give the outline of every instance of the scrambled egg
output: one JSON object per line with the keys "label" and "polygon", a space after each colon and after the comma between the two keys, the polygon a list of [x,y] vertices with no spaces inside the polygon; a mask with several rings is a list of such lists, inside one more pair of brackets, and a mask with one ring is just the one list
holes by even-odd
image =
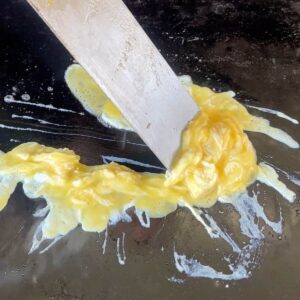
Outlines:
{"label": "scrambled egg", "polygon": [[86,110],[93,115],[105,126],[128,130],[132,130],[130,125],[117,108],[111,101],[97,84],[90,76],[81,66],[77,64],[73,64],[66,70],[65,77],[66,82],[69,88],[73,94],[81,103]]}
{"label": "scrambled egg", "polygon": [[[182,137],[182,144],[173,162],[171,171],[163,174],[139,173],[113,162],[107,165],[89,166],[80,163],[80,157],[68,149],[57,149],[34,143],[25,143],[0,156],[0,209],[4,208],[17,183],[22,181],[25,194],[31,198],[44,197],[50,211],[43,222],[42,231],[43,237],[50,239],[66,234],[80,223],[84,231],[95,231],[100,232],[105,229],[109,221],[121,214],[129,207],[134,207],[138,210],[146,212],[150,217],[162,217],[173,211],[180,205],[203,207],[210,207],[220,198],[225,198],[244,191],[259,175],[262,179],[267,172],[260,172],[260,168],[257,164],[256,153],[244,130],[258,131],[268,133],[271,127],[265,120],[250,115],[246,108],[233,99],[233,92],[215,93],[209,89],[190,84],[188,88],[192,96],[201,108],[201,112],[189,123]],[[72,82],[72,91],[80,98],[86,109],[98,117],[105,114],[110,118],[116,118],[119,124],[126,122],[121,114],[81,67],[74,65],[66,76],[68,83]],[[292,147],[296,147],[295,141],[283,132],[276,132],[280,139]],[[283,194],[285,186],[280,186]],[[273,184],[269,179],[266,184]]]}
{"label": "scrambled egg", "polygon": [[[65,80],[70,90],[88,112],[95,116],[104,126],[133,131],[133,129],[122,114],[92,78],[79,64],[71,64],[65,72]],[[224,111],[222,107],[228,110],[236,110],[235,116],[238,117],[239,122],[242,122],[243,128],[247,131],[259,132],[267,135],[287,145],[292,148],[298,148],[298,143],[281,129],[275,128],[270,125],[268,120],[250,115],[244,107],[236,102],[233,98],[235,94],[232,92],[217,94],[207,88],[200,87],[193,84],[190,76],[185,75],[178,77],[182,84],[192,96],[199,106],[210,110],[217,106],[219,111]]]}

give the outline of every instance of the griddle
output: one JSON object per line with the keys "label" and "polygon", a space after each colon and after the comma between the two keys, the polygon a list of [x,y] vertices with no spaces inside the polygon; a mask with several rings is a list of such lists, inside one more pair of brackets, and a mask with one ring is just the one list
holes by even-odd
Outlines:
{"label": "griddle", "polygon": [[[225,266],[221,255],[231,251],[222,241],[210,239],[203,228],[186,209],[182,208],[162,219],[152,220],[150,229],[143,229],[137,221],[110,226],[107,233],[107,247],[104,256],[102,250],[105,234],[87,233],[78,228],[62,239],[44,254],[35,253],[28,255],[33,233],[41,220],[32,217],[33,212],[45,202],[38,200],[34,201],[25,197],[20,185],[0,215],[0,298],[5,300],[18,299],[154,299],[224,299],[293,300],[300,299],[300,221],[299,186],[292,186],[297,195],[296,203],[290,204],[271,189],[265,188],[260,201],[269,217],[274,220],[281,214],[285,220],[283,234],[279,236],[265,226],[265,243],[257,254],[259,264],[251,270],[251,278],[238,281],[226,281],[201,278],[188,278],[175,269],[173,254],[174,246],[179,251],[221,270]],[[298,1],[268,1],[182,0],[172,1],[146,0],[142,1],[126,0],[127,4],[177,74],[190,74],[196,83],[219,91],[234,90],[242,103],[277,109],[300,119],[299,91],[299,37],[298,32],[300,7]],[[64,114],[59,111],[30,106],[4,103],[4,97],[15,92],[15,99],[21,99],[22,94],[29,94],[32,102],[41,103],[83,112],[83,108],[70,93],[64,81],[64,71],[74,61],[24,0],[2,0],[0,14],[0,121],[7,126],[33,129],[29,130],[0,129],[0,150],[7,151],[23,142],[34,141],[53,147],[67,147],[76,151],[86,164],[101,164],[106,156],[124,157],[156,166],[152,169],[130,164],[133,169],[140,171],[162,172],[160,163],[135,133],[120,131],[103,127],[92,115]],[[268,160],[283,169],[300,176],[300,160],[299,151],[294,151],[260,134],[249,134],[256,149],[259,161]],[[217,203],[209,212],[216,215],[221,210],[225,216],[219,224],[242,244],[243,240],[237,223],[238,217],[229,205]],[[294,125],[270,115],[255,110],[256,115],[268,117],[274,125],[285,130],[300,142],[300,131]],[[125,243],[126,263],[123,267],[118,262],[116,252],[118,239],[122,238],[124,231],[126,235]],[[51,122],[70,126],[62,127],[14,118],[11,114],[20,115],[25,114]],[[171,280],[174,276],[185,281],[179,284]]]}

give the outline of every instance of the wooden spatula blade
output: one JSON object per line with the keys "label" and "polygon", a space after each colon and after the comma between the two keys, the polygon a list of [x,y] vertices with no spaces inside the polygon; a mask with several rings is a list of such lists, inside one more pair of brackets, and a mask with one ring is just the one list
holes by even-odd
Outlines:
{"label": "wooden spatula blade", "polygon": [[27,0],[34,8],[74,57],[89,73],[113,101],[140,136],[164,165],[169,168],[173,157],[180,144],[182,130],[198,111],[198,107],[181,85],[178,79],[174,73],[127,8],[121,0]]}

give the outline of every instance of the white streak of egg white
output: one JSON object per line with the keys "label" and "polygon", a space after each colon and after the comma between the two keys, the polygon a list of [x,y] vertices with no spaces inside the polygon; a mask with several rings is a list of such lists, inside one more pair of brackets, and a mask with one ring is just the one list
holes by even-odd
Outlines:
{"label": "white streak of egg white", "polygon": [[300,186],[300,179],[296,177],[296,176],[285,171],[269,162],[264,162],[268,165],[272,167],[277,171],[282,174],[290,181],[296,185]]}
{"label": "white streak of egg white", "polygon": [[97,117],[98,121],[103,125],[106,127],[119,129],[120,130],[135,131],[125,119],[117,119],[111,118],[104,113],[102,113],[100,117]]}
{"label": "white streak of egg white", "polygon": [[[78,136],[82,137],[91,138],[104,141],[115,142],[119,143],[120,141],[118,140],[106,138],[104,138],[93,136],[81,134],[66,132],[55,132],[39,129],[27,127],[20,127],[5,125],[0,123],[0,128],[5,129],[21,131],[26,131],[43,133],[55,135],[60,135],[65,136],[63,135],[70,136]],[[135,145],[145,146],[146,148],[146,145],[138,144]],[[131,142],[127,142],[127,143],[131,144],[130,143]],[[135,143],[131,143],[132,144],[134,144]]]}
{"label": "white streak of egg white", "polygon": [[25,115],[21,116],[20,115],[12,114],[12,118],[20,119],[31,120],[37,121],[41,124],[50,125],[52,125],[60,127],[73,127],[71,126],[50,122],[40,119]]}
{"label": "white streak of egg white", "polygon": [[38,249],[41,244],[45,239],[44,240],[42,229],[45,221],[42,221],[37,227],[33,235],[32,242],[32,244],[31,248],[28,253],[29,255],[33,253],[36,249]]}
{"label": "white streak of egg white", "polygon": [[13,142],[18,143],[22,141],[15,139],[14,139],[10,139],[10,142]]}
{"label": "white streak of egg white", "polygon": [[121,256],[120,249],[120,239],[118,236],[117,241],[117,254],[118,260],[120,265],[125,265],[126,258],[125,249],[124,244],[125,246],[125,234],[123,231],[122,237],[121,244],[122,242],[121,248],[122,246],[122,254]]}
{"label": "white streak of egg white", "polygon": [[210,236],[213,237],[214,235],[213,231],[212,233],[212,228],[207,224],[206,223],[202,217],[196,209],[188,203],[184,201],[180,201],[182,202],[179,202],[179,206],[185,207],[189,209],[192,214],[196,219],[197,220],[202,224]]}
{"label": "white streak of egg white", "polygon": [[[201,38],[199,37],[195,37],[193,38],[188,39],[185,41],[190,42],[197,41]],[[201,61],[200,58],[199,61]]]}
{"label": "white streak of egg white", "polygon": [[284,170],[278,168],[278,170],[284,174],[289,181],[290,181],[296,185],[300,186],[300,179],[295,176],[288,173],[289,172],[283,171]]}
{"label": "white streak of egg white", "polygon": [[51,104],[34,103],[25,101],[17,100],[16,100],[12,97],[14,96],[8,95],[4,97],[4,102],[9,103],[15,103],[25,105],[34,106],[42,108],[45,108],[49,110],[56,110],[56,111],[72,113],[77,114],[84,115],[84,113],[82,112],[77,112],[73,110],[63,108],[59,108],[54,106]]}
{"label": "white streak of egg white", "polygon": [[[181,272],[186,274],[191,277],[203,277],[212,279],[231,280],[238,280],[250,277],[251,275],[250,269],[256,264],[253,254],[257,252],[264,240],[264,235],[261,228],[259,226],[259,219],[262,219],[275,233],[282,234],[282,217],[276,222],[270,221],[266,215],[262,206],[259,204],[256,196],[250,197],[246,192],[237,196],[220,199],[226,202],[230,202],[240,215],[239,222],[242,234],[243,234],[249,238],[249,242],[241,249],[227,233],[222,230],[211,216],[209,216],[205,210],[201,209],[199,213],[206,219],[206,223],[200,219],[201,224],[205,224],[211,229],[208,232],[212,238],[221,238],[231,245],[233,249],[238,255],[237,259],[228,258],[224,259],[229,263],[228,267],[231,272],[229,275],[216,270],[212,267],[204,264],[194,259],[189,259],[184,255],[180,255],[174,250],[174,256],[176,268]],[[192,212],[195,217],[195,207]]]}
{"label": "white streak of egg white", "polygon": [[[146,144],[142,144],[128,141],[124,142],[127,144],[136,145],[134,146],[148,147]],[[118,140],[118,142],[122,142],[122,140]]]}
{"label": "white streak of egg white", "polygon": [[226,92],[225,92],[228,96],[232,98],[236,96],[236,93],[233,91],[228,91]]}
{"label": "white streak of egg white", "polygon": [[61,235],[56,237],[52,240],[51,240],[50,244],[44,248],[44,249],[39,252],[39,254],[43,254],[44,253],[50,249],[52,247],[59,241],[64,237]]}
{"label": "white streak of egg white", "polygon": [[102,155],[102,157],[103,163],[107,164],[111,162],[124,163],[132,165],[140,166],[142,167],[155,169],[164,170],[166,170],[162,167],[156,166],[149,164],[144,163],[134,160],[126,158],[112,156],[108,156]]}
{"label": "white streak of egg white", "polygon": [[107,241],[108,236],[108,232],[107,228],[106,228],[104,236],[104,240],[102,246],[102,254],[104,255],[106,251]]}
{"label": "white streak of egg white", "polygon": [[228,267],[231,273],[225,273],[216,270],[212,267],[208,265],[205,265],[195,259],[191,259],[186,257],[186,255],[179,255],[174,248],[174,253],[175,265],[178,271],[185,274],[190,277],[200,277],[213,279],[230,280],[239,280],[251,277],[251,269],[256,265],[255,256],[253,256],[258,250],[262,243],[262,239],[254,239],[250,239],[249,243],[243,247],[238,255],[237,259],[233,259],[229,257],[224,257],[224,260],[228,262]]}
{"label": "white streak of egg white", "polygon": [[211,232],[208,232],[211,238],[220,238],[227,242],[232,248],[234,252],[239,253],[241,252],[241,249],[237,244],[230,236],[229,234],[221,229],[216,222],[208,213],[201,209],[200,212],[201,210],[202,215],[204,215],[206,220],[208,221],[208,224],[211,229]]}
{"label": "white streak of egg white", "polygon": [[299,121],[293,118],[282,112],[275,110],[267,108],[254,106],[250,105],[245,105],[250,108],[251,108],[264,112],[268,113],[273,114],[281,118],[283,118],[295,124],[299,124]]}
{"label": "white streak of egg white", "polygon": [[47,204],[46,206],[35,211],[33,214],[34,217],[39,217],[37,218],[45,217],[48,213],[50,209],[50,208]]}
{"label": "white streak of egg white", "polygon": [[287,187],[284,183],[279,180],[279,177],[274,168],[273,168],[265,163],[260,163],[259,166],[259,170],[257,180],[273,188],[277,191],[286,199],[290,202],[292,202],[295,200],[296,196],[295,192],[294,192]]}
{"label": "white streak of egg white", "polygon": [[[138,218],[141,225],[146,228],[150,228],[150,219],[148,214],[142,210],[141,210],[137,208],[135,208],[135,213],[137,217]],[[145,215],[145,219],[144,217]]]}
{"label": "white streak of egg white", "polygon": [[132,221],[132,220],[131,216],[127,213],[127,209],[128,209],[134,206],[134,202],[130,202],[124,206],[122,211],[115,211],[111,212],[109,221],[109,225],[114,225],[121,221],[123,222],[127,222],[128,223]]}
{"label": "white streak of egg white", "polygon": [[245,129],[246,131],[262,133],[284,144],[293,149],[298,149],[299,147],[299,143],[288,134],[284,131],[278,128],[277,128],[270,126],[270,122],[266,119],[257,117],[253,117],[252,122],[250,125],[250,127]]}
{"label": "white streak of egg white", "polygon": [[259,203],[256,195],[250,197],[248,194],[244,193],[239,195],[231,201],[231,205],[236,209],[240,216],[239,220],[241,231],[243,234],[251,239],[255,239],[259,240],[265,238],[259,226],[259,219],[262,219],[265,223],[267,225],[277,234],[281,234],[283,229],[282,226],[282,217],[281,215],[279,221],[275,222],[269,220],[264,211],[264,209]]}
{"label": "white streak of egg white", "polygon": [[173,276],[167,279],[169,280],[167,281],[175,283],[182,284],[186,281],[185,280],[177,278]]}
{"label": "white streak of egg white", "polygon": [[222,272],[217,271],[213,268],[211,266],[205,265],[201,263],[195,259],[191,258],[188,258],[184,255],[179,255],[174,248],[174,253],[175,265],[178,271],[185,274],[190,277],[197,277],[214,279],[229,280],[239,280],[244,279],[249,277],[250,275],[246,268],[243,264],[239,264],[235,267],[231,267],[232,274],[226,274]]}

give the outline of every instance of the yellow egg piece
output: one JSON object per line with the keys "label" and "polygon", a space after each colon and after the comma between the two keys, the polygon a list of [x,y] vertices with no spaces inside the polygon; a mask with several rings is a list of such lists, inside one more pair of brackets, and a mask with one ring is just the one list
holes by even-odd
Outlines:
{"label": "yellow egg piece", "polygon": [[78,64],[74,64],[69,66],[65,73],[65,80],[69,88],[72,93],[80,102],[86,110],[97,118],[105,126],[128,130],[132,130],[132,128],[124,117],[118,109],[106,95],[89,74]]}

